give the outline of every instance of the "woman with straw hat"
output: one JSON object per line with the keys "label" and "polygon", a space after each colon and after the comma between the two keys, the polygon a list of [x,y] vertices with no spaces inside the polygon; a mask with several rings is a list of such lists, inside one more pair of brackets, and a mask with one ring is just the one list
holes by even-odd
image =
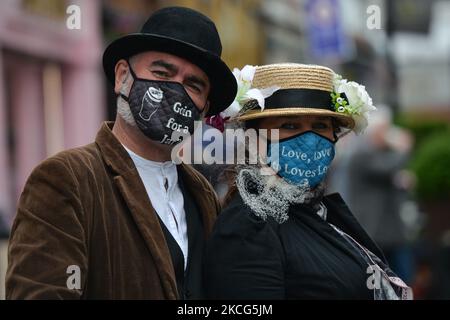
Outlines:
{"label": "woman with straw hat", "polygon": [[338,194],[325,195],[325,176],[334,156],[336,143],[341,136],[352,130],[359,135],[367,125],[369,112],[376,109],[363,86],[343,79],[328,68],[314,65],[290,64],[274,64],[258,67],[246,66],[240,71],[235,69],[234,73],[238,82],[238,94],[233,104],[218,117],[209,119],[209,123],[220,127],[224,121],[238,123],[246,130],[256,130],[267,137],[267,148],[259,149],[260,165],[235,165],[223,211],[219,216],[207,246],[205,273],[208,297],[215,299],[408,299],[413,297],[410,288],[390,270],[381,251],[362,228]]}

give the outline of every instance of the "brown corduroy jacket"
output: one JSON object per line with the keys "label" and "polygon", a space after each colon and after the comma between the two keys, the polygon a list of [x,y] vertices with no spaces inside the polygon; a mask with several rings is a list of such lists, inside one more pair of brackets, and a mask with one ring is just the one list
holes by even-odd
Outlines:
{"label": "brown corduroy jacket", "polygon": [[[64,151],[42,162],[31,174],[21,195],[10,239],[6,283],[6,295],[8,299],[178,299],[175,275],[168,247],[156,213],[152,207],[145,188],[131,158],[111,131],[112,123],[104,123],[93,143],[80,148]],[[180,176],[196,202],[201,212],[206,237],[210,232],[220,207],[211,185],[192,167],[181,164]]]}

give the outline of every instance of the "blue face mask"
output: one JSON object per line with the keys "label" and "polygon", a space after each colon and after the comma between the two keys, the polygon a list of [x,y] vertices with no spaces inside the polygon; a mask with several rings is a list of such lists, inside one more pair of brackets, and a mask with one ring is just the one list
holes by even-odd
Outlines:
{"label": "blue face mask", "polygon": [[335,155],[335,142],[328,139],[311,131],[307,131],[292,137],[279,140],[278,143],[268,143],[268,162],[273,169],[283,178],[291,184],[313,188],[319,184],[326,176],[329,167]]}

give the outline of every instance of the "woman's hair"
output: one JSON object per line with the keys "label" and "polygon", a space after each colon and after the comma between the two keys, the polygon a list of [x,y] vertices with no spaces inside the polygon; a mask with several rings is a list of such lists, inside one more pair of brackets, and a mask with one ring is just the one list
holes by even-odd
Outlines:
{"label": "woman's hair", "polygon": [[[222,175],[221,180],[225,182],[228,188],[227,192],[221,201],[222,208],[223,207],[227,206],[231,201],[237,191],[236,180],[237,174],[237,170],[236,165],[232,165],[223,171]],[[247,121],[243,123],[243,129],[246,130],[251,129],[255,129],[257,133],[261,119],[262,118],[258,118]]]}

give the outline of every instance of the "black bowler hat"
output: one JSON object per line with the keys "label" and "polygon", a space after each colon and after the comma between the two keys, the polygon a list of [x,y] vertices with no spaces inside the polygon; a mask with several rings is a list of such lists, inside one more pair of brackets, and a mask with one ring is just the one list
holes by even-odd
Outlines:
{"label": "black bowler hat", "polygon": [[192,9],[180,7],[168,7],[159,10],[152,14],[143,26],[140,33],[129,34],[112,42],[106,49],[103,56],[103,66],[107,77],[113,84],[115,80],[115,66],[118,61],[144,51],[159,51],[169,53],[183,58],[193,63],[203,70],[209,78],[211,89],[209,97],[210,107],[207,116],[218,114],[230,105],[234,100],[237,90],[236,80],[229,68],[221,59],[222,47],[219,35],[213,22],[206,16]]}

